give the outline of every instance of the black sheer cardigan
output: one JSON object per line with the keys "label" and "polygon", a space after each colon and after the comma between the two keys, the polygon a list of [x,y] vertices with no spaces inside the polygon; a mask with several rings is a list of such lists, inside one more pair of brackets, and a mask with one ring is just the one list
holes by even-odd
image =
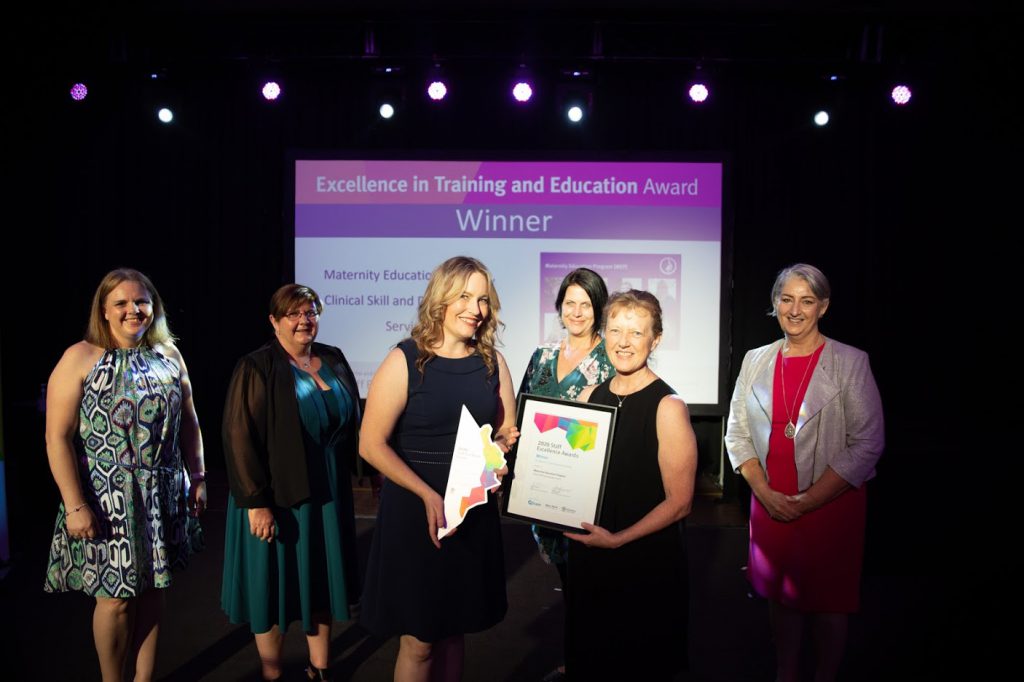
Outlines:
{"label": "black sheer cardigan", "polygon": [[[222,424],[222,436],[229,487],[237,506],[245,508],[294,506],[310,498],[310,486],[304,449],[304,440],[295,391],[295,382],[287,354],[275,338],[267,344],[240,359],[236,366],[228,389]],[[340,350],[332,346],[314,343],[312,352],[331,368],[349,394],[354,407],[354,417],[345,425],[350,431],[345,440],[343,471],[352,467],[358,448],[358,431],[360,420],[359,392],[353,372]]]}

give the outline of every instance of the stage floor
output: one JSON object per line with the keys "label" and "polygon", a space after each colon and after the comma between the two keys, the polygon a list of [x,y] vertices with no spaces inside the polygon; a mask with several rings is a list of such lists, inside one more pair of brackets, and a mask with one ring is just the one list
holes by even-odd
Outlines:
{"label": "stage floor", "polygon": [[[766,602],[750,595],[743,573],[747,549],[747,531],[743,509],[702,495],[687,526],[691,587],[690,640],[691,673],[679,679],[715,681],[773,680],[773,656]],[[219,607],[226,488],[214,478],[211,488],[211,508],[203,520],[208,547],[171,587],[160,636],[157,673],[158,680],[229,682],[260,679],[256,650],[247,627],[230,624]],[[891,575],[869,569],[864,580],[862,612],[851,619],[850,638],[842,680],[932,679],[947,671],[949,631],[961,623],[946,597],[940,609],[935,595],[942,593],[937,578],[924,575]],[[0,581],[5,679],[25,679],[30,674],[39,679],[92,680],[100,678],[90,630],[92,600],[76,594],[50,595],[41,591],[48,536],[37,530],[29,551],[16,556],[8,576]],[[538,681],[560,662],[562,605],[557,572],[540,560],[527,526],[509,521],[503,527],[510,608],[504,621],[489,631],[467,636],[466,681]],[[332,659],[336,679],[373,682],[390,680],[398,641],[371,638],[357,626],[338,623],[333,634]],[[286,679],[297,679],[305,662],[304,638],[294,625],[286,637]],[[370,491],[360,490],[358,528],[362,558],[366,556],[373,527]],[[633,625],[608,622],[609,628]],[[11,678],[6,671],[20,671]]]}

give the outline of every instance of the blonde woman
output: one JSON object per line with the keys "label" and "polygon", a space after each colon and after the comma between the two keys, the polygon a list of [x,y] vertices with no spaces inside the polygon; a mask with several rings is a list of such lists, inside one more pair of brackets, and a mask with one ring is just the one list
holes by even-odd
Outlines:
{"label": "blonde woman", "polygon": [[393,679],[400,681],[461,680],[464,633],[485,630],[500,621],[506,612],[505,576],[498,508],[494,497],[470,511],[455,533],[439,540],[438,529],[445,527],[443,496],[463,404],[479,424],[491,423],[498,435],[496,440],[505,447],[516,440],[514,394],[509,371],[502,355],[495,349],[500,305],[490,273],[479,260],[459,256],[445,261],[433,272],[418,311],[418,320],[410,336],[388,354],[371,383],[360,438],[360,454],[386,476],[370,555],[362,606],[361,623],[378,636],[400,635],[400,646]]}
{"label": "blonde woman", "polygon": [[682,521],[691,511],[698,453],[686,403],[650,368],[649,359],[662,340],[662,310],[658,298],[646,291],[631,290],[611,295],[606,305],[604,339],[616,376],[598,385],[585,388],[581,401],[617,407],[615,435],[608,467],[599,524],[583,523],[584,533],[564,533],[570,540],[568,570],[566,669],[569,680],[668,680],[687,667],[688,599],[688,568]]}
{"label": "blonde woman", "polygon": [[164,589],[172,583],[172,572],[185,566],[192,554],[203,546],[197,516],[206,506],[202,441],[187,370],[168,327],[163,302],[149,278],[133,269],[116,269],[105,276],[95,292],[85,339],[68,348],[50,376],[47,394],[46,438],[48,461],[62,498],[50,552],[45,591],[81,591],[97,600],[93,618],[93,635],[104,682],[121,681],[129,654],[134,661],[134,680],[148,681],[153,675]]}

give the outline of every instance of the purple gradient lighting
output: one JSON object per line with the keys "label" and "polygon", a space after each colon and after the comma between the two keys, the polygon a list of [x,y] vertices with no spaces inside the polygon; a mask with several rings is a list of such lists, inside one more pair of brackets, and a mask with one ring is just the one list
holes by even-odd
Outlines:
{"label": "purple gradient lighting", "polygon": [[517,102],[524,103],[528,102],[531,98],[533,94],[533,89],[529,82],[521,81],[515,84],[512,91],[513,96]]}
{"label": "purple gradient lighting", "polygon": [[891,97],[894,103],[901,106],[908,104],[912,97],[912,91],[908,86],[900,84],[894,87],[891,93]]}
{"label": "purple gradient lighting", "polygon": [[702,103],[707,100],[709,93],[708,87],[703,83],[699,82],[692,84],[688,91],[688,95],[694,103]]}
{"label": "purple gradient lighting", "polygon": [[438,101],[443,100],[447,93],[447,87],[445,83],[438,80],[430,83],[427,89],[427,93],[431,100]]}
{"label": "purple gradient lighting", "polygon": [[70,95],[73,100],[78,101],[84,100],[88,94],[88,87],[83,83],[75,83],[70,90]]}
{"label": "purple gradient lighting", "polygon": [[282,94],[282,90],[279,84],[273,81],[268,81],[263,86],[261,91],[264,98],[269,101],[274,101]]}

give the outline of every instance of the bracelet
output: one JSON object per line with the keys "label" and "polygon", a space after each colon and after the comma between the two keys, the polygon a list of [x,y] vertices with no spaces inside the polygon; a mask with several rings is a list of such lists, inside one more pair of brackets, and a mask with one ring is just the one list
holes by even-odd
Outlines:
{"label": "bracelet", "polygon": [[191,482],[200,482],[205,481],[206,477],[206,471],[201,471],[203,472],[189,473]]}
{"label": "bracelet", "polygon": [[83,502],[75,508],[70,510],[66,510],[65,515],[66,517],[81,510],[83,508],[87,506],[87,502]]}

